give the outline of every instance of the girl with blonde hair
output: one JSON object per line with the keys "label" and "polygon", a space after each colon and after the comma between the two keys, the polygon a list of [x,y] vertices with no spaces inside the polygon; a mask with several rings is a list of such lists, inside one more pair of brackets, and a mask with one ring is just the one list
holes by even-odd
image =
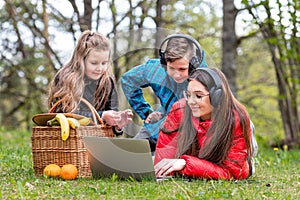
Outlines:
{"label": "girl with blonde hair", "polygon": [[101,34],[87,30],[82,33],[75,48],[71,58],[56,74],[49,86],[48,106],[52,107],[55,102],[60,100],[61,102],[54,112],[72,112],[86,116],[91,117],[91,113],[87,106],[80,101],[83,98],[90,102],[96,109],[104,121],[109,125],[114,126],[114,130],[115,134],[122,134],[122,128],[128,124],[132,119],[133,112],[129,109],[121,112],[118,111],[118,95],[116,89],[115,79],[113,75],[110,63],[110,44],[108,38]]}

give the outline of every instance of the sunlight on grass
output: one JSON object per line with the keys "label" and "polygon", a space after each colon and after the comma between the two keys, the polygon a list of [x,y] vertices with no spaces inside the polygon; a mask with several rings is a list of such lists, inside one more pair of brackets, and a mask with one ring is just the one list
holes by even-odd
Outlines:
{"label": "sunlight on grass", "polygon": [[0,181],[1,188],[0,195],[0,199],[300,199],[300,168],[299,151],[295,150],[290,151],[283,149],[261,148],[258,155],[255,159],[256,173],[248,179],[240,181],[202,180],[170,179],[159,183],[148,181],[138,182],[134,180],[119,180],[118,177],[113,177],[104,179],[80,178],[72,181],[43,177],[35,177],[33,167],[31,149],[31,133],[18,131],[2,131],[0,134],[0,143],[1,147],[0,158],[1,163],[0,170]]}

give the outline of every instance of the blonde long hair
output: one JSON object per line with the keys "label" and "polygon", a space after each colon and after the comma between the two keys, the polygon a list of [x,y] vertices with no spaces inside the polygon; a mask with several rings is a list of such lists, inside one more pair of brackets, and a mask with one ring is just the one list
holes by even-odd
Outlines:
{"label": "blonde long hair", "polygon": [[[91,50],[110,51],[110,44],[108,38],[103,35],[99,33],[94,33],[89,30],[85,30],[81,35],[75,48],[72,56],[69,62],[64,65],[56,74],[54,78],[49,85],[48,107],[51,108],[53,104],[58,100],[62,101],[60,105],[59,112],[71,112],[77,109],[79,102],[83,95],[85,87],[84,79],[85,73],[85,61]],[[110,65],[105,72],[104,70],[102,76],[99,80],[97,87],[93,104],[96,109],[100,110],[104,108],[108,100],[115,81]]]}

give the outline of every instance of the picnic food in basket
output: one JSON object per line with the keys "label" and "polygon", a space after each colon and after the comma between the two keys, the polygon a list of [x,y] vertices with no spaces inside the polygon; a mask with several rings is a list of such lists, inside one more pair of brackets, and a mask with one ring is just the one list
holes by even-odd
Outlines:
{"label": "picnic food in basket", "polygon": [[[48,112],[50,113],[47,113],[37,114],[32,117],[32,121],[37,125],[42,126],[47,126],[47,121],[51,120],[59,113]],[[84,118],[84,116],[72,113],[62,113],[67,117],[69,117],[74,118],[78,120],[80,120]]]}
{"label": "picnic food in basket", "polygon": [[85,126],[90,124],[91,123],[91,119],[89,118],[85,117],[77,120],[80,124],[81,126]]}
{"label": "picnic food in basket", "polygon": [[79,121],[74,118],[72,118],[68,117],[67,119],[68,123],[71,128],[75,129],[80,127],[80,125]]}
{"label": "picnic food in basket", "polygon": [[[69,136],[70,128],[75,129],[79,128],[81,125],[84,126],[89,125],[91,122],[90,118],[85,117],[80,115],[76,116],[78,118],[68,117],[66,116],[71,116],[67,114],[69,113],[57,113],[53,118],[48,120],[46,123],[46,125],[51,126],[60,126],[61,128],[62,141],[63,140],[67,140]],[[33,119],[35,121],[34,119],[37,119],[36,115]],[[81,119],[77,119],[80,117],[82,117]],[[42,123],[43,125],[44,121],[44,119]],[[45,117],[45,116],[41,116],[44,117]],[[46,116],[47,117],[48,119],[48,116]],[[37,121],[39,122],[38,119]]]}
{"label": "picnic food in basket", "polygon": [[[69,115],[66,115],[67,119],[69,124],[71,128],[75,129],[80,127],[81,126],[86,126],[91,124],[91,119],[87,117],[82,116],[82,118],[81,119],[77,119],[72,117],[67,117]],[[56,117],[53,118],[47,121],[47,125],[50,126],[60,126],[60,124],[57,120]],[[64,115],[68,113],[63,113]]]}
{"label": "picnic food in basket", "polygon": [[61,133],[62,139],[63,141],[67,140],[67,139],[69,136],[70,130],[70,126],[68,121],[66,117],[61,113],[60,113],[56,115],[55,118],[59,123],[61,128]]}
{"label": "picnic food in basket", "polygon": [[72,113],[63,113],[64,116],[73,118],[79,121],[80,125],[77,129],[70,128],[69,137],[66,141],[63,141],[61,135],[61,128],[57,125],[47,125],[47,121],[52,120],[59,113],[53,113],[50,108],[49,113],[39,114],[35,115],[32,119],[38,126],[33,126],[31,139],[32,143],[32,149],[33,167],[36,175],[39,176],[43,175],[43,171],[46,166],[53,163],[61,166],[72,163],[78,169],[78,177],[89,177],[92,175],[88,158],[88,154],[83,141],[83,137],[87,136],[108,137],[115,137],[112,127],[105,124],[93,106],[83,99],[82,100],[90,109],[92,113],[92,118],[90,119],[86,117]]}

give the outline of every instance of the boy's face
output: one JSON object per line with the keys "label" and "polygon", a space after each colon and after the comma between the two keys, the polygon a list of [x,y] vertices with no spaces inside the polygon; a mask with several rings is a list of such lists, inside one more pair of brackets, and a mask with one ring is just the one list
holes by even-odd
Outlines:
{"label": "boy's face", "polygon": [[172,77],[173,78],[175,82],[180,83],[185,82],[183,81],[187,80],[189,73],[188,75],[189,65],[189,60],[188,60],[184,58],[179,58],[181,59],[178,59],[173,62],[167,62],[167,71],[168,75]]}

